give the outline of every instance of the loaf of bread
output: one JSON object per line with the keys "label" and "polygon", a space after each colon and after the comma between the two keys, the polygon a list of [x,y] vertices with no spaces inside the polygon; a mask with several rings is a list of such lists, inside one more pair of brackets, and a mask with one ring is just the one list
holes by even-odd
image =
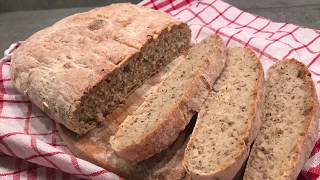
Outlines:
{"label": "loaf of bread", "polygon": [[196,112],[200,110],[200,106],[207,96],[217,78],[225,65],[225,55],[224,44],[221,38],[217,36],[212,36],[207,38],[198,44],[194,45],[188,52],[186,56],[178,57],[184,59],[182,63],[174,69],[172,73],[162,82],[156,90],[149,95],[141,106],[121,124],[115,135],[110,138],[110,143],[114,151],[121,157],[130,161],[138,162],[148,158],[160,152],[168,147],[177,137],[189,122],[191,118]]}
{"label": "loaf of bread", "polygon": [[310,73],[305,65],[293,59],[284,60],[270,68],[268,72],[268,78],[266,82],[264,113],[264,118],[262,122],[261,129],[253,146],[247,165],[245,172],[244,179],[251,180],[258,180],[262,179],[275,180],[281,180],[296,179],[306,160],[309,156],[317,139],[318,129],[319,105],[314,85]]}
{"label": "loaf of bread", "polygon": [[196,125],[186,148],[183,163],[184,167],[194,180],[201,179],[232,179],[237,173],[246,160],[249,154],[250,147],[257,133],[260,126],[260,116],[263,93],[263,82],[264,78],[262,65],[253,51],[243,48],[232,48],[227,51],[227,60],[225,69],[215,83],[212,91],[203,105],[199,113]]}
{"label": "loaf of bread", "polygon": [[187,24],[181,22],[162,12],[152,10],[131,4],[123,3],[95,9],[90,11],[70,16],[36,33],[26,40],[14,53],[12,59],[11,74],[14,85],[23,94],[29,97],[31,101],[52,118],[78,134],[83,134],[97,125],[109,113],[148,78],[189,47],[191,32]]}

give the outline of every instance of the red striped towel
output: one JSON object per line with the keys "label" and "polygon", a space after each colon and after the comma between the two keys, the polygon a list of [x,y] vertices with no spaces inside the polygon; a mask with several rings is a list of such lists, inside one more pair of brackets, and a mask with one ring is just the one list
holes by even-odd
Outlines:
{"label": "red striped towel", "polygon": [[[15,42],[5,53],[5,57],[1,59],[0,66],[0,178],[27,179],[43,178],[54,179],[72,179],[80,176],[85,178],[100,179],[120,179],[115,174],[81,159],[74,157],[58,136],[55,124],[25,98],[18,93],[13,86],[9,76],[10,72],[10,55],[20,44]],[[228,46],[244,46],[253,49],[261,59],[263,65],[265,70],[274,63],[286,57],[295,58],[307,65],[312,74],[314,82],[317,86],[319,95],[320,79],[320,31],[301,27],[286,23],[277,23],[265,18],[247,13],[219,0],[200,0],[196,1],[188,0],[145,0],[139,4],[158,10],[164,11],[177,18],[188,23],[192,30],[192,38],[193,42],[198,42],[205,37],[212,33],[216,32],[223,37]],[[310,158],[305,165],[299,178],[316,179],[320,176],[320,141],[318,141],[312,153]]]}

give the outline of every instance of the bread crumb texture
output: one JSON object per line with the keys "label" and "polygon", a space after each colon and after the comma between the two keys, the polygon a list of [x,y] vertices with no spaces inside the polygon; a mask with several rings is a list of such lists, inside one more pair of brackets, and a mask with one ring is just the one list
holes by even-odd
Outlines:
{"label": "bread crumb texture", "polygon": [[315,131],[318,124],[314,118],[315,113],[318,109],[317,100],[313,83],[311,77],[311,75],[303,64],[294,60],[285,60],[271,67],[268,73],[268,79],[266,85],[264,120],[259,134],[256,140],[251,153],[246,170],[245,179],[295,179],[301,169],[305,159],[308,157],[315,142]]}
{"label": "bread crumb texture", "polygon": [[230,168],[234,163],[238,163],[240,168],[245,159],[249,147],[252,140],[249,140],[252,135],[249,133],[256,120],[256,102],[259,97],[259,84],[263,78],[263,73],[261,64],[255,55],[251,50],[242,48],[233,48],[228,50],[226,67],[214,85],[213,89],[200,111],[196,125],[188,144],[184,158],[184,164],[187,170],[191,173],[193,178],[198,179],[231,178],[238,171],[232,172],[224,172],[224,177],[217,174],[226,169]]}

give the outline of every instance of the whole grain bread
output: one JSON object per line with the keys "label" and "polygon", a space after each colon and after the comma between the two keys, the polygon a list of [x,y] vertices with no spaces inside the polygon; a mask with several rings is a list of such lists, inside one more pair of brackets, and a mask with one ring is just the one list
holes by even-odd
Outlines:
{"label": "whole grain bread", "polygon": [[90,11],[70,16],[36,33],[27,39],[14,53],[12,57],[11,72],[13,83],[20,92],[29,97],[31,101],[52,118],[78,134],[83,134],[95,127],[102,121],[104,116],[109,113],[122,102],[149,77],[157,72],[189,46],[191,32],[187,24],[181,22],[162,12],[149,9],[126,3],[122,3],[94,9]]}
{"label": "whole grain bread", "polygon": [[[181,63],[180,58],[177,58],[165,67],[161,69],[161,71],[149,79],[140,87],[133,92],[125,101],[125,102],[118,107],[109,114],[106,117],[102,122],[101,125],[85,134],[86,135],[79,136],[61,125],[58,126],[59,134],[62,138],[64,142],[76,156],[98,165],[127,179],[153,179],[157,178],[152,174],[163,175],[159,173],[160,169],[167,169],[166,172],[168,172],[169,163],[178,150],[184,145],[187,138],[191,132],[195,120],[191,120],[192,124],[190,123],[184,131],[180,133],[180,134],[176,141],[168,148],[157,155],[137,164],[128,162],[120,157],[118,157],[112,149],[108,139],[117,131],[119,125],[142,104],[147,96],[166,78],[175,67]],[[171,178],[169,175],[165,177]]]}
{"label": "whole grain bread", "polygon": [[110,144],[118,156],[133,162],[138,162],[148,158],[160,152],[168,147],[176,139],[179,134],[186,126],[193,115],[200,110],[200,106],[207,96],[217,78],[225,65],[225,56],[224,43],[220,37],[215,35],[207,38],[198,44],[194,45],[188,52],[186,56],[178,57],[184,59],[182,63],[174,69],[172,73],[160,84],[158,88],[149,95],[141,106],[121,124],[115,135],[110,138]]}
{"label": "whole grain bread", "polygon": [[268,78],[266,82],[265,105],[265,110],[264,117],[261,129],[253,146],[247,165],[245,172],[244,179],[251,180],[258,180],[262,179],[275,180],[296,179],[304,163],[309,156],[316,140],[318,129],[319,105],[313,81],[310,73],[305,65],[293,59],[288,59],[280,62],[269,69],[268,74]]}
{"label": "whole grain bread", "polygon": [[227,58],[226,67],[214,85],[207,99],[200,110],[196,124],[193,132],[186,148],[183,163],[184,167],[194,180],[201,179],[232,179],[237,173],[249,155],[250,146],[255,138],[261,123],[261,108],[263,93],[263,86],[264,78],[262,65],[253,51],[243,48],[233,48],[227,50]]}

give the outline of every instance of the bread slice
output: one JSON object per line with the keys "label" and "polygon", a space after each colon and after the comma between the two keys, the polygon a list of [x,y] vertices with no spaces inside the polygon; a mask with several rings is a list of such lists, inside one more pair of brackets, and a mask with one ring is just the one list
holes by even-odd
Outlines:
{"label": "bread slice", "polygon": [[121,124],[117,132],[110,140],[111,146],[119,156],[130,161],[138,162],[148,158],[155,154],[160,152],[165,149],[176,139],[178,135],[185,127],[191,118],[200,108],[200,106],[207,96],[215,80],[223,69],[225,62],[224,44],[221,38],[217,36],[211,36],[190,49],[187,55],[179,57],[185,59],[159,86],[156,90],[149,95],[141,106]]}
{"label": "bread slice", "polygon": [[11,71],[13,83],[20,92],[29,97],[31,101],[52,118],[78,134],[83,134],[97,126],[103,120],[105,115],[109,113],[125,100],[136,88],[140,86],[149,78],[189,47],[191,32],[187,24],[179,21],[165,13],[126,3],[120,3],[91,10],[87,12],[76,14],[61,20],[53,25],[38,32],[27,39],[14,53],[12,58]]}
{"label": "bread slice", "polygon": [[209,95],[198,115],[198,119],[185,152],[183,163],[184,166],[193,179],[232,179],[239,170],[247,158],[249,153],[250,146],[256,135],[260,125],[261,100],[263,96],[263,83],[264,79],[262,66],[259,60],[253,51],[243,48],[228,49],[226,67],[214,85],[213,90]]}
{"label": "bread slice", "polygon": [[76,156],[98,165],[126,179],[135,180],[139,180],[143,179],[154,180],[160,179],[165,180],[171,180],[175,178],[182,180],[182,177],[186,177],[186,172],[181,164],[182,157],[187,138],[190,134],[186,131],[181,132],[175,142],[168,147],[167,149],[156,155],[139,163],[131,163],[117,156],[111,148],[109,143],[102,138],[108,138],[112,132],[115,125],[114,123],[113,125],[100,127],[79,138],[77,135],[63,126],[59,125],[58,127],[59,133],[65,143]]}
{"label": "bread slice", "polygon": [[269,179],[279,180],[290,179],[296,179],[304,163],[309,156],[316,141],[318,130],[318,125],[319,105],[314,85],[309,72],[305,65],[293,59],[284,60],[271,67],[268,72],[268,79],[266,83],[265,109],[264,118],[261,129],[253,146],[247,165],[245,172],[244,179],[252,180]]}

